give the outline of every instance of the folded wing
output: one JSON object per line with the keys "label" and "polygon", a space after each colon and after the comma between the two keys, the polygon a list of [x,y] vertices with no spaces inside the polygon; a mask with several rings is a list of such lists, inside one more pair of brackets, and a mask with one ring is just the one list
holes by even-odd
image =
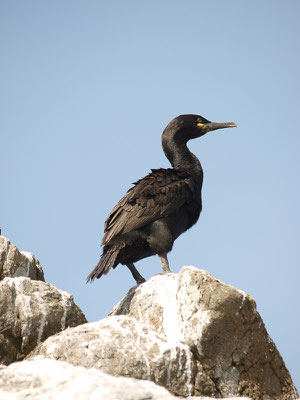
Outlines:
{"label": "folded wing", "polygon": [[187,172],[170,169],[154,169],[147,176],[134,183],[134,185],[118,203],[111,212],[105,222],[105,234],[102,240],[102,245],[107,244],[111,239],[120,234],[130,232],[143,227],[154,221],[168,216],[178,211],[180,207],[190,202],[194,199],[195,191],[195,184],[192,178]]}

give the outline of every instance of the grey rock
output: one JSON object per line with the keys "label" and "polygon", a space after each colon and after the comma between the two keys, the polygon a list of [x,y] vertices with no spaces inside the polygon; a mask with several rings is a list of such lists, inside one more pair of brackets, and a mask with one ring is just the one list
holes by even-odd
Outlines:
{"label": "grey rock", "polygon": [[186,396],[193,394],[193,382],[195,378],[195,359],[189,348],[185,344],[169,345],[164,336],[156,332],[147,325],[139,322],[135,318],[124,316],[113,316],[97,322],[91,323],[68,329],[48,339],[42,343],[30,354],[29,358],[39,355],[49,358],[66,361],[73,364],[89,368],[97,368],[106,373],[117,376],[123,376],[146,380],[151,380],[160,385],[165,387],[177,395]]}
{"label": "grey rock", "polygon": [[155,276],[145,283],[132,290],[114,309],[110,315],[128,315],[145,324],[164,336],[167,342],[175,347],[179,344],[189,346],[194,356],[197,369],[193,386],[193,394],[197,395],[222,397],[237,396],[248,396],[256,400],[290,400],[297,399],[298,395],[288,371],[275,345],[269,336],[261,318],[257,311],[255,302],[251,296],[219,281],[207,272],[193,267],[183,267],[178,275],[172,274]]}
{"label": "grey rock", "polygon": [[25,251],[19,251],[17,247],[13,244],[6,238],[0,235],[0,281],[6,277],[17,277],[21,276],[28,277],[34,280],[38,280],[45,281],[43,271],[38,259],[35,258],[33,254]]}
{"label": "grey rock", "polygon": [[146,399],[175,400],[175,397],[169,394],[167,390],[152,383],[147,381],[139,381],[132,378],[118,378],[105,374],[98,370],[74,366],[65,362],[43,359],[38,359],[33,361],[24,361],[21,363],[15,363],[1,370],[0,379],[0,396],[1,400],[21,400],[25,399],[38,400],[57,400],[61,399],[66,400],[87,400],[91,399],[104,400],[139,400]]}
{"label": "grey rock", "polygon": [[[65,362],[41,358],[39,356],[33,360],[20,363],[15,363],[1,369],[0,378],[0,400],[96,400],[175,400],[179,398],[172,395],[164,388],[153,383],[154,382],[137,380],[133,378],[115,377],[108,375],[96,369],[89,369],[81,367],[77,367]],[[207,398],[197,397],[190,397],[189,400],[208,400]]]}
{"label": "grey rock", "polygon": [[144,380],[150,380],[164,387],[177,396],[203,396],[221,398],[244,396],[257,400],[296,400],[298,396],[290,376],[278,351],[270,338],[258,313],[253,299],[247,294],[217,280],[211,274],[193,267],[184,267],[179,274],[158,275],[141,285],[132,289],[107,318],[101,321],[70,328],[49,338],[34,349],[29,358],[39,355],[54,359],[67,361],[76,366],[99,369],[103,372],[118,376],[132,377]]}
{"label": "grey rock", "polygon": [[74,304],[73,297],[69,294],[60,290],[49,284],[41,281],[32,280],[28,278],[19,277],[17,278],[6,278],[0,281],[0,363],[7,365],[15,361],[21,360],[39,344],[50,336],[65,329],[66,327],[75,326],[86,322],[86,318],[80,309]]}

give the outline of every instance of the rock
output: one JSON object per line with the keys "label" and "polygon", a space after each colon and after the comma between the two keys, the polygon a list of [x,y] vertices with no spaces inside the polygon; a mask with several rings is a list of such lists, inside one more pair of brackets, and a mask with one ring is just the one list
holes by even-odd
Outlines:
{"label": "rock", "polygon": [[[36,357],[34,360],[11,364],[9,367],[0,367],[0,396],[1,400],[74,400],[143,400],[149,399],[156,400],[178,400],[178,397],[173,396],[164,388],[149,381],[143,381],[132,378],[114,377],[106,374],[96,369],[89,369],[81,367],[77,367],[65,362]],[[213,400],[212,398],[194,397],[190,397],[189,400]],[[248,400],[245,398],[239,398],[239,400]]]}
{"label": "rock", "polygon": [[28,277],[34,280],[38,280],[45,281],[43,271],[38,259],[36,259],[32,253],[21,251],[5,237],[0,236],[0,281],[6,277],[17,277],[21,276]]}
{"label": "rock", "polygon": [[196,367],[195,380],[192,380],[193,388],[192,392],[196,395],[216,396],[220,397],[237,396],[248,396],[256,400],[292,400],[298,397],[289,373],[275,345],[268,335],[262,320],[256,309],[255,301],[247,294],[217,280],[208,272],[191,267],[184,267],[179,274],[158,275],[131,291],[115,308],[110,315],[128,315],[147,325],[166,338],[167,343],[174,346],[185,345],[189,347],[194,356]]}
{"label": "rock", "polygon": [[37,355],[68,362],[76,366],[95,368],[111,375],[137,378],[143,380],[150,380],[164,387],[177,396],[203,396],[219,398],[228,398],[236,396],[247,396],[254,400],[294,400],[298,398],[297,393],[290,376],[276,347],[270,338],[258,313],[253,299],[247,294],[217,280],[211,274],[193,267],[184,267],[179,274],[158,275],[141,285],[131,289],[127,296],[115,307],[110,316],[103,320],[70,328],[51,337],[38,345],[27,359],[32,359]]}
{"label": "rock", "polygon": [[15,363],[1,369],[0,378],[0,396],[1,400],[23,400],[27,399],[34,400],[95,400],[140,400],[144,399],[163,400],[176,400],[178,398],[170,394],[166,389],[148,381],[141,381],[131,378],[113,377],[95,369],[89,369],[81,367],[76,367],[65,362],[46,359],[37,359],[32,361],[24,361],[20,363]]}
{"label": "rock", "polygon": [[28,278],[20,277],[16,278],[6,278],[0,281],[0,363],[4,364],[8,364],[18,360],[21,360],[39,344],[50,336],[65,329],[66,327],[75,326],[86,322],[86,318],[80,309],[74,304],[73,297],[69,294],[60,290],[49,284],[41,281],[32,280]]}
{"label": "rock", "polygon": [[68,329],[56,335],[49,338],[35,349],[29,357],[40,355],[49,358],[66,361],[73,364],[89,368],[97,368],[106,373],[116,376],[123,376],[152,381],[165,387],[175,394],[185,396],[193,394],[193,382],[195,378],[195,359],[188,347],[179,343],[175,346],[169,344],[163,335],[157,333],[147,325],[139,322],[135,318],[124,316],[114,316],[95,322]]}

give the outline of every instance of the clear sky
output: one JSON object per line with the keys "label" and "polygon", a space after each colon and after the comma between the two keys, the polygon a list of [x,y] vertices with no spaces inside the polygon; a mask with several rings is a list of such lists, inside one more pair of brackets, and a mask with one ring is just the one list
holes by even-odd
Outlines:
{"label": "clear sky", "polygon": [[[41,262],[48,282],[71,293],[90,321],[103,318],[135,283],[126,267],[121,266],[96,282],[86,285],[85,278],[98,261],[104,221],[108,213],[133,182],[145,175],[151,168],[170,167],[161,149],[161,133],[171,118],[184,113],[197,113],[213,121],[235,121],[239,128],[212,132],[190,143],[191,150],[200,158],[204,171],[203,210],[198,224],[178,239],[169,258],[172,271],[177,273],[183,265],[193,265],[207,270],[219,279],[252,295],[269,332],[283,357],[296,385],[300,388],[299,347],[300,316],[299,307],[299,207],[300,201],[299,178],[299,138],[300,4],[299,0],[155,1],[136,0],[84,1],[13,1],[0,2],[1,81],[0,100],[1,145],[0,150],[1,176],[0,221],[2,233],[22,250],[31,251]],[[136,263],[139,270],[146,279],[161,271],[158,257],[153,257]]]}

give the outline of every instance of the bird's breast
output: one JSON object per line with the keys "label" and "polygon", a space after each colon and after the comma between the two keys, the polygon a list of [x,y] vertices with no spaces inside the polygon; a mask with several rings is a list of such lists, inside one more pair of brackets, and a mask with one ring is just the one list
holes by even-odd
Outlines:
{"label": "bird's breast", "polygon": [[172,216],[172,224],[169,225],[172,227],[172,233],[174,240],[178,237],[184,232],[190,228],[196,223],[199,218],[201,211],[202,207],[201,194],[198,195],[200,196],[196,196],[194,200],[189,203],[184,205],[180,207],[176,214]]}

